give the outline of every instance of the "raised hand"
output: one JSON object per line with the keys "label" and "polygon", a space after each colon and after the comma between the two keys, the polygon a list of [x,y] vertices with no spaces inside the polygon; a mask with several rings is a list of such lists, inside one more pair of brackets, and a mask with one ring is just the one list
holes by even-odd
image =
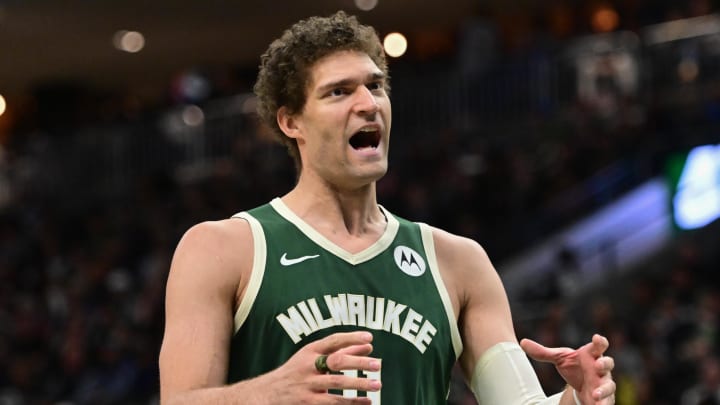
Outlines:
{"label": "raised hand", "polygon": [[603,355],[609,345],[608,341],[605,337],[595,334],[591,342],[577,349],[565,348],[549,348],[529,339],[523,339],[520,343],[524,351],[532,358],[537,361],[552,363],[568,384],[574,388],[580,401],[585,405],[614,405],[614,395],[616,387],[611,375],[611,370],[615,367],[613,358]]}

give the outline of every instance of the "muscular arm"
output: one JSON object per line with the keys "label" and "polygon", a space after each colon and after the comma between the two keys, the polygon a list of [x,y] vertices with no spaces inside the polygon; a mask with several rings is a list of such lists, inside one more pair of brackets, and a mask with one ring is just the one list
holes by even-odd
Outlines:
{"label": "muscular arm", "polygon": [[[252,240],[248,224],[239,220],[227,220],[218,222],[207,222],[195,226],[184,235],[175,252],[167,284],[166,297],[166,320],[164,337],[160,355],[160,389],[163,402],[182,402],[182,398],[220,403],[219,398],[230,398],[229,391],[232,387],[217,388],[225,384],[227,371],[229,340],[233,329],[233,308],[239,285],[243,281],[242,272],[248,271],[252,258]],[[196,392],[188,393],[199,389],[206,389]]]}
{"label": "muscular arm", "polygon": [[226,385],[230,341],[233,331],[234,304],[243,290],[251,271],[253,244],[251,231],[247,222],[238,219],[199,224],[188,231],[177,247],[167,284],[165,333],[160,354],[160,379],[162,404],[247,404],[262,405],[325,404],[370,405],[368,397],[348,398],[328,394],[328,389],[372,391],[381,390],[380,382],[373,379],[320,373],[313,365],[319,354],[328,354],[327,363],[332,370],[352,370],[379,371],[380,364],[368,356],[372,350],[372,334],[365,332],[337,333],[311,343],[301,348],[281,367],[251,379]]}
{"label": "muscular arm", "polygon": [[[459,360],[461,368],[468,382],[477,390],[476,374],[479,370],[478,364],[488,365],[486,369],[498,381],[482,385],[488,387],[482,392],[475,392],[480,403],[514,403],[539,404],[546,400],[543,392],[527,358],[517,344],[508,299],[499,277],[483,248],[472,240],[456,236],[440,230],[434,230],[434,236],[440,269],[451,296],[456,314],[464,348]],[[566,390],[559,398],[555,397],[549,402],[571,405],[575,404],[571,390]]]}

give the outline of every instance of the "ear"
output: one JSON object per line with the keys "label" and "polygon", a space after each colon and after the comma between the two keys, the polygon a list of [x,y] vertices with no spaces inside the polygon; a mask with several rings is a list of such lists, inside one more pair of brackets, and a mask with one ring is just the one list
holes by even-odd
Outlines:
{"label": "ear", "polygon": [[298,118],[294,115],[289,113],[287,107],[283,106],[278,109],[276,117],[279,128],[283,131],[284,134],[291,138],[296,139],[301,138],[301,131],[299,125]]}

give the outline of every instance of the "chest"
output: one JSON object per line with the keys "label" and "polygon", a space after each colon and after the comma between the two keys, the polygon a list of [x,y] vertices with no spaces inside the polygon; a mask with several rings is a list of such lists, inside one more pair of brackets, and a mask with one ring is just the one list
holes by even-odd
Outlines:
{"label": "chest", "polygon": [[367,328],[398,336],[414,344],[422,351],[440,325],[447,324],[445,309],[438,292],[438,282],[418,229],[399,229],[392,239],[384,243],[378,243],[354,255],[317,242],[292,226],[265,227],[265,264],[261,287],[256,298],[254,310],[283,328],[288,337],[296,344],[316,332],[337,327]]}

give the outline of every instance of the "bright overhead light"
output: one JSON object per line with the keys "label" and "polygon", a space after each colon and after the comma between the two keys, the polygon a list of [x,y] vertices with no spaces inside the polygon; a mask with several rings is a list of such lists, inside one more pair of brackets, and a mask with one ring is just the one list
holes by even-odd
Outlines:
{"label": "bright overhead light", "polygon": [[383,43],[385,51],[389,56],[394,57],[400,57],[406,52],[407,48],[407,40],[402,34],[395,32],[396,33],[391,33],[385,36]]}
{"label": "bright overhead light", "polygon": [[113,44],[116,49],[126,52],[131,53],[136,53],[140,51],[144,48],[145,44],[145,39],[142,33],[135,31],[120,30],[115,33],[113,37]]}
{"label": "bright overhead light", "polygon": [[378,2],[378,0],[354,0],[355,4],[357,8],[363,11],[369,11],[373,9],[377,6]]}
{"label": "bright overhead light", "polygon": [[592,26],[596,32],[609,32],[614,30],[618,27],[619,23],[619,16],[616,10],[609,6],[604,5],[594,11],[591,17],[591,22]]}
{"label": "bright overhead light", "polygon": [[182,119],[184,123],[188,126],[195,127],[199,126],[204,123],[205,117],[203,111],[201,108],[195,105],[188,105],[183,109],[182,114]]}
{"label": "bright overhead light", "polygon": [[1,94],[0,97],[0,116],[2,116],[6,110],[7,104],[5,99]]}

